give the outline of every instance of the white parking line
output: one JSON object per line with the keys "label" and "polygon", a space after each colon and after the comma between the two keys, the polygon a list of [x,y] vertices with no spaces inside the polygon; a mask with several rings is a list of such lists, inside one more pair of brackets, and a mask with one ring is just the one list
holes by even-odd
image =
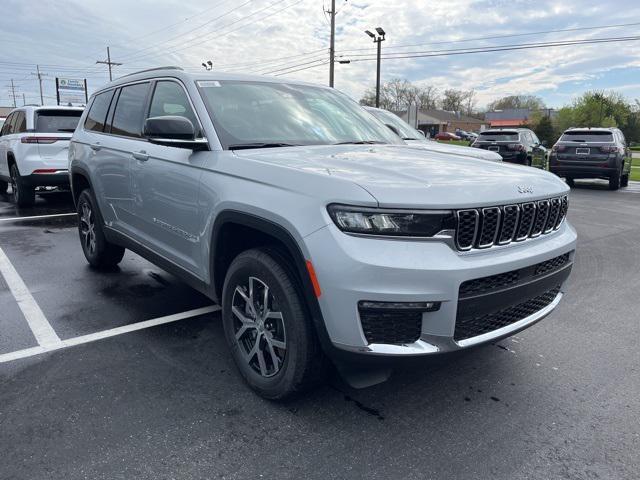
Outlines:
{"label": "white parking line", "polygon": [[131,332],[148,328],[181,320],[195,317],[221,310],[217,304],[205,307],[191,310],[180,313],[157,318],[131,324],[68,339],[60,340],[56,343],[29,348],[4,354],[0,354],[0,363],[4,363],[23,358],[91,342]]}
{"label": "white parking line", "polygon": [[28,216],[22,217],[14,217],[0,218],[0,222],[19,221],[39,219],[50,218],[61,217],[72,216],[76,216],[78,213],[72,213],[52,214],[46,215]]}
{"label": "white parking line", "polygon": [[0,273],[4,277],[7,284],[39,345],[45,347],[55,345],[61,341],[47,320],[44,314],[27,288],[25,284],[15,269],[2,249],[0,247]]}

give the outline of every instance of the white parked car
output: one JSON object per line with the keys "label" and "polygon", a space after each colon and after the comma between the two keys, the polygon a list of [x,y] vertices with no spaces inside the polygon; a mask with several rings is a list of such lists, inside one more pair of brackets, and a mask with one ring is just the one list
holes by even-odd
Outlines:
{"label": "white parked car", "polygon": [[461,156],[493,161],[502,161],[502,157],[498,154],[490,151],[478,152],[478,149],[462,146],[445,144],[426,139],[424,135],[421,131],[414,128],[394,114],[386,110],[372,107],[363,107],[404,140],[407,144],[427,150],[431,151],[454,154]]}
{"label": "white parked car", "polygon": [[82,107],[36,106],[25,106],[13,110],[6,119],[0,131],[0,193],[6,192],[10,182],[15,201],[20,206],[28,206],[35,202],[35,191],[37,187],[52,186],[64,187],[70,185],[67,172],[69,140],[77,125],[83,111]]}

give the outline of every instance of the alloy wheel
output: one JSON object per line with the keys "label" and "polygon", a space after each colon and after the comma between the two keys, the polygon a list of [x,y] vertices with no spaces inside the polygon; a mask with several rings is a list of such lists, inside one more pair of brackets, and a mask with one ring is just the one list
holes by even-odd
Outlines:
{"label": "alloy wheel", "polygon": [[15,202],[17,203],[19,198],[19,193],[17,185],[16,171],[15,167],[11,169],[10,178],[10,183]]}
{"label": "alloy wheel", "polygon": [[257,373],[266,378],[275,376],[282,368],[286,353],[286,335],[283,315],[279,308],[276,300],[265,282],[255,277],[249,277],[246,285],[237,285],[234,291],[232,300],[233,330],[235,340],[246,363]]}
{"label": "alloy wheel", "polygon": [[83,246],[90,255],[94,254],[96,250],[96,240],[94,216],[91,208],[88,203],[84,202],[81,206],[82,213],[80,217],[80,231],[82,236]]}

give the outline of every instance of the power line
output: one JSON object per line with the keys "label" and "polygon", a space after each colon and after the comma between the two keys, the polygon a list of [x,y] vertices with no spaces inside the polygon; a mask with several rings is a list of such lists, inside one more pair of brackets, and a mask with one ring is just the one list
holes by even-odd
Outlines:
{"label": "power line", "polygon": [[[388,48],[405,48],[417,46],[451,44],[496,39],[548,34],[555,33],[562,33],[578,31],[594,30],[627,27],[640,25],[640,22],[633,22],[635,23],[614,24],[586,27],[582,27],[550,30],[534,32],[529,32],[516,34],[494,35],[490,36],[441,41],[398,45],[392,45]],[[369,48],[361,48],[340,50],[340,52],[347,52],[373,50],[370,46]]]}
{"label": "power line", "polygon": [[301,71],[310,69],[315,68],[326,65],[329,61],[325,60],[323,62],[318,64],[300,68],[298,69],[293,70],[280,73],[273,75],[276,76],[281,76]]}
{"label": "power line", "polygon": [[[537,43],[507,45],[492,47],[482,47],[466,49],[459,49],[441,50],[423,52],[398,52],[386,54],[383,58],[388,59],[400,59],[447,56],[504,51],[520,50],[538,48],[544,48],[579,45],[607,43],[634,41],[640,40],[640,36],[631,36],[629,37],[617,37],[586,40],[577,40]],[[376,58],[360,58],[351,61],[353,62],[372,61]]]}

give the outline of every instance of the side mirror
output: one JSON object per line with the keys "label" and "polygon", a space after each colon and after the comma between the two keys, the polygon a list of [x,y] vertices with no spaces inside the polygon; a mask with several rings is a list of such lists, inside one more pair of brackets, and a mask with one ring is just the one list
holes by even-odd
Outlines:
{"label": "side mirror", "polygon": [[206,139],[195,139],[196,134],[194,126],[190,120],[181,116],[162,116],[149,118],[145,121],[143,130],[144,136],[152,143],[167,146],[197,150],[205,149],[208,144]]}

